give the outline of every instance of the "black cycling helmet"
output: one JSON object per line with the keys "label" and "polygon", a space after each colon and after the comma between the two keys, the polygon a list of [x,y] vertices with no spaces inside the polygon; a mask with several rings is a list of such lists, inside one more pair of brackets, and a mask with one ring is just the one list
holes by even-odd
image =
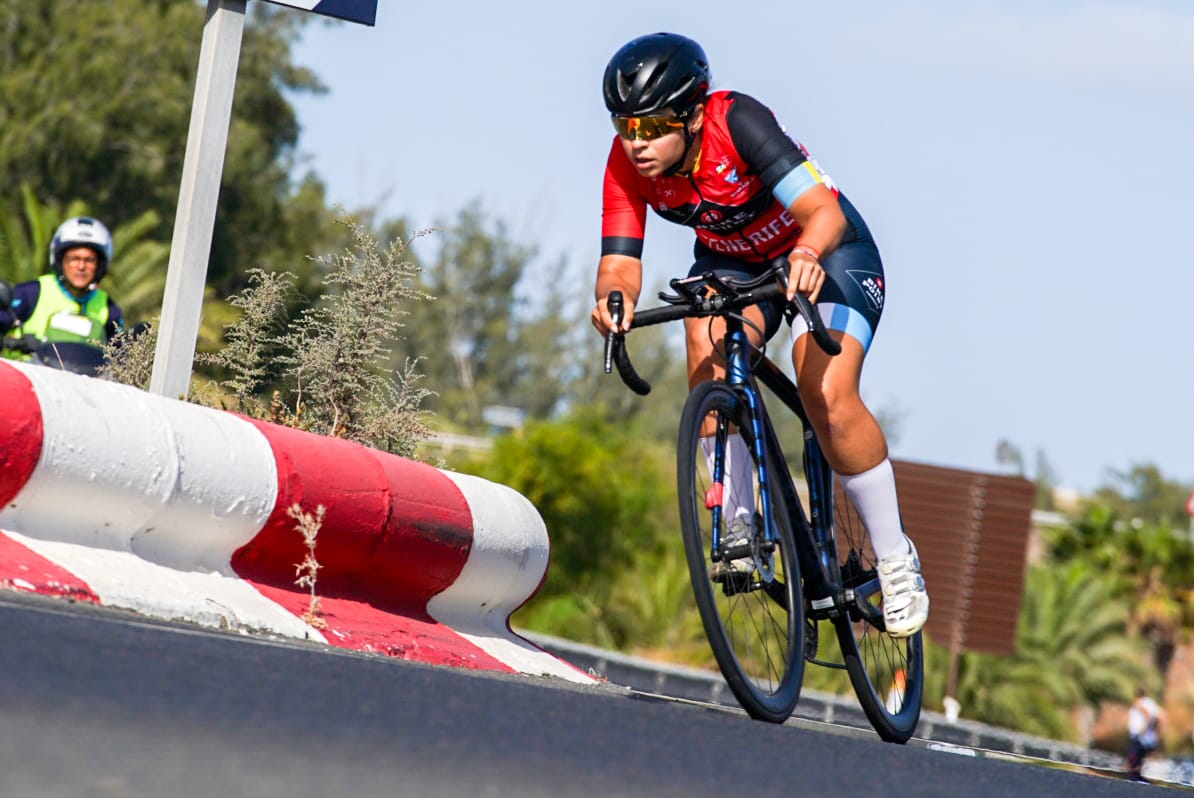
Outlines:
{"label": "black cycling helmet", "polygon": [[698,43],[682,35],[670,33],[655,33],[636,38],[620,48],[607,65],[603,81],[604,98],[607,109],[616,116],[640,116],[656,114],[668,109],[683,118],[706,96],[711,82],[711,73],[705,53]]}

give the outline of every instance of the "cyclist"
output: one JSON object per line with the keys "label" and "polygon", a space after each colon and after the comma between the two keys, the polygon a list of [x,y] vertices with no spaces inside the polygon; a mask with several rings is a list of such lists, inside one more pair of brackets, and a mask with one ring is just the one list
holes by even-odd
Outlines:
{"label": "cyclist", "polygon": [[[776,256],[786,256],[789,266],[788,298],[798,291],[806,294],[842,346],[841,355],[831,358],[809,339],[807,326],[798,315],[792,320],[792,357],[802,401],[827,459],[862,518],[876,554],[887,630],[894,638],[914,635],[927,621],[929,602],[915,547],[902,529],[893,472],[883,432],[858,395],[862,364],[882,312],[886,285],[878,249],[860,214],[797,142],[788,136],[770,110],[749,95],[733,91],[710,91],[711,71],[701,45],[679,34],[657,33],[636,38],[619,49],[606,68],[603,81],[604,98],[616,131],[606,164],[603,192],[602,242],[591,321],[603,335],[615,327],[606,302],[611,291],[621,291],[626,305],[619,331],[628,331],[642,284],[642,247],[648,205],[666,220],[695,228],[693,276],[711,271],[740,280],[759,276]],[[685,321],[689,386],[723,375],[725,365],[716,353],[725,323],[690,318]],[[755,346],[778,331],[786,308],[783,300],[747,309]],[[749,458],[742,437],[731,435],[725,496],[732,497],[734,484],[750,485]],[[754,517],[753,497],[738,505],[726,498],[727,530],[732,541],[744,533]]]}
{"label": "cyclist", "polygon": [[[86,343],[101,347],[123,329],[123,316],[120,307],[97,285],[107,272],[113,253],[112,237],[104,224],[95,218],[81,216],[68,219],[57,228],[49,247],[49,272],[38,279],[15,285],[10,309],[0,308],[0,330],[7,331],[17,327],[42,341]],[[27,359],[28,355],[7,351],[5,357]]]}

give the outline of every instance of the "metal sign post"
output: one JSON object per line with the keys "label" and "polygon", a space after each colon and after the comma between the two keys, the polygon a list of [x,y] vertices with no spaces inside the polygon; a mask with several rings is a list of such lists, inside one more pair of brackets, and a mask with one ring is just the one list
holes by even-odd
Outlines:
{"label": "metal sign post", "polygon": [[[199,325],[237,73],[247,0],[208,0],[197,76],[182,175],[150,391],[168,397],[185,398],[188,391]],[[374,24],[377,0],[273,0],[277,3],[370,25]]]}
{"label": "metal sign post", "polygon": [[208,0],[206,17],[169,261],[158,340],[149,391],[173,398],[186,398],[197,338],[228,131],[245,16],[246,0]]}

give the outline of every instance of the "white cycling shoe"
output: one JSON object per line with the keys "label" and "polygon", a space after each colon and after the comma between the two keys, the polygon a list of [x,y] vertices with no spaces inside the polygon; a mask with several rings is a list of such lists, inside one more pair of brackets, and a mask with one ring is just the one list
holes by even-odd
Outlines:
{"label": "white cycling shoe", "polygon": [[877,568],[883,597],[883,608],[886,631],[892,638],[905,638],[914,635],[921,630],[927,621],[929,610],[929,600],[920,568],[920,564],[915,547],[909,539],[909,553],[880,560]]}

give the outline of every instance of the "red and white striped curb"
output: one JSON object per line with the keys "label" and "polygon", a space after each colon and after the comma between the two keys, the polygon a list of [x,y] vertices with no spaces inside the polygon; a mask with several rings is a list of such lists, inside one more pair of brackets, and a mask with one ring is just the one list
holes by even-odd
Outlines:
{"label": "red and white striped curb", "polygon": [[[529,500],[503,485],[442,470],[357,445],[156,396],[129,387],[26,364],[0,363],[0,530],[0,587],[75,597],[156,616],[323,641],[332,645],[454,666],[550,675],[585,683],[593,679],[511,632],[507,618],[538,589],[547,566],[548,540],[543,521]],[[326,507],[315,550],[320,567],[316,585],[326,629],[315,629],[302,620],[310,595],[295,586],[296,567],[308,551],[287,510],[297,503],[307,513]]]}

